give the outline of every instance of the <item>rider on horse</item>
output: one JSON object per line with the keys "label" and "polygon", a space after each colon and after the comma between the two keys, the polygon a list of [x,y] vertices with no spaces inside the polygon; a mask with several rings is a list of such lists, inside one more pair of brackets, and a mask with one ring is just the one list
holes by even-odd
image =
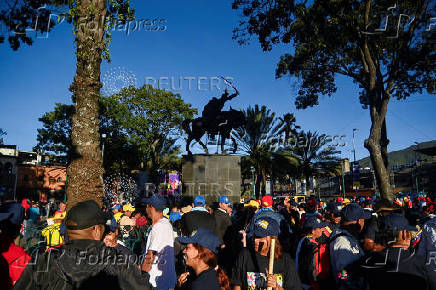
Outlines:
{"label": "rider on horse", "polygon": [[233,94],[229,96],[228,90],[226,88],[225,90],[221,97],[219,98],[213,97],[204,107],[202,114],[203,127],[206,128],[217,128],[219,124],[213,124],[217,122],[219,114],[220,114],[225,104],[225,102],[230,100],[237,96],[240,93],[237,91]]}

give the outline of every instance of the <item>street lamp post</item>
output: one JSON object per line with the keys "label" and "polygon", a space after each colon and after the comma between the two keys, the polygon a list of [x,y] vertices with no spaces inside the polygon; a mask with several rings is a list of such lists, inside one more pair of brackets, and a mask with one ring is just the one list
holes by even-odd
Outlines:
{"label": "street lamp post", "polygon": [[345,189],[344,174],[344,160],[342,160],[341,163],[341,167],[342,183],[342,187],[343,197],[345,200]]}
{"label": "street lamp post", "polygon": [[[415,178],[416,186],[416,190],[417,194],[419,192],[418,181],[418,163],[417,156],[417,152],[415,149]],[[418,142],[414,142],[417,146],[417,150],[419,150],[419,144]]]}
{"label": "street lamp post", "polygon": [[103,134],[101,135],[102,139],[102,160],[103,162],[104,154],[104,149],[106,134]]}
{"label": "street lamp post", "polygon": [[255,199],[255,169],[252,165],[251,168],[251,180],[252,194],[252,198]]}
{"label": "street lamp post", "polygon": [[[353,142],[353,154],[354,160],[353,165],[354,163],[353,170],[353,175],[354,173],[354,168],[356,165],[356,160],[355,143],[355,139],[354,141],[355,135],[355,131],[359,130],[357,128],[353,128],[353,135],[352,133],[353,140],[352,138]],[[358,186],[356,186],[356,199],[358,196]],[[353,182],[354,183],[354,179]],[[352,185],[354,186],[354,184]]]}

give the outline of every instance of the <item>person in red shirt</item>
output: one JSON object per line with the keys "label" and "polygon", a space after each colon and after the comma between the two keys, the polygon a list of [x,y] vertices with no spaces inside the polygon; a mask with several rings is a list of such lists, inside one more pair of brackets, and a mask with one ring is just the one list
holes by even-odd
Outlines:
{"label": "person in red shirt", "polygon": [[26,266],[31,259],[24,249],[18,246],[13,242],[18,235],[24,218],[24,209],[19,203],[8,203],[0,206],[0,254],[1,252],[0,261],[0,289],[12,289],[13,285],[17,282]]}

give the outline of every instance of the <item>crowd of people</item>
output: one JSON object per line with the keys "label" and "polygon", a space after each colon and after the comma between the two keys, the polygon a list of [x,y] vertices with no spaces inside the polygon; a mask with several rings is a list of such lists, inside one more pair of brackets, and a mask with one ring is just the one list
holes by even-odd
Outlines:
{"label": "crowd of people", "polygon": [[70,206],[65,202],[53,202],[41,208],[40,204],[24,199],[21,203],[7,202],[0,205],[0,289],[101,289],[282,289],[436,289],[436,203],[432,198],[423,196],[415,198],[406,196],[390,201],[373,197],[351,199],[338,197],[328,201],[311,198],[299,201],[290,196],[279,200],[267,195],[258,200],[252,199],[242,203],[232,203],[227,196],[220,196],[209,206],[204,196],[199,195],[187,202],[178,203],[156,194],[131,203],[115,204],[101,207],[95,200],[87,200]]}

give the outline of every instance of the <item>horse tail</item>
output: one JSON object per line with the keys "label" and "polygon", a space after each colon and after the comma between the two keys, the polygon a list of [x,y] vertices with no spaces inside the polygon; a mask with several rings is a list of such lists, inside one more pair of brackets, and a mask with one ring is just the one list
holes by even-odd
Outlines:
{"label": "horse tail", "polygon": [[182,125],[183,130],[189,135],[193,134],[192,133],[192,132],[189,125],[193,120],[191,119],[187,119],[183,121],[181,127]]}

